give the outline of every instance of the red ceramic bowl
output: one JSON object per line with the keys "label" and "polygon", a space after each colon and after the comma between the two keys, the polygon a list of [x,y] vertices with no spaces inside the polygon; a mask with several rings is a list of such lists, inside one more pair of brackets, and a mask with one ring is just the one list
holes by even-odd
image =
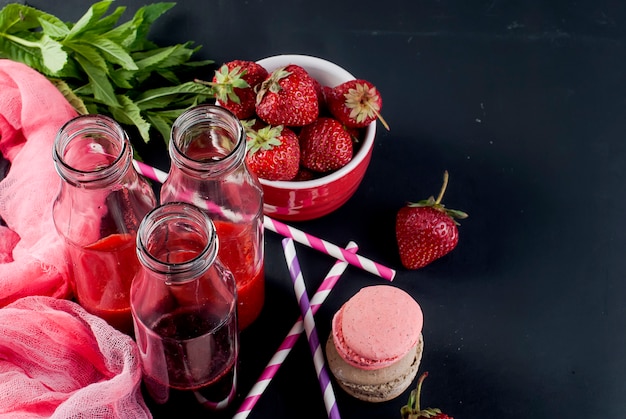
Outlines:
{"label": "red ceramic bowl", "polygon": [[[320,178],[304,181],[271,181],[260,179],[264,193],[264,214],[270,217],[290,221],[301,221],[315,219],[328,214],[340,207],[355,193],[363,178],[371,158],[376,130],[376,120],[365,129],[360,147],[349,163],[338,170]],[[323,85],[333,87],[341,83],[355,78],[352,74],[335,64],[320,58],[303,55],[281,55],[265,58],[257,62],[270,72],[289,64],[296,64],[306,69],[312,77],[316,79]]]}

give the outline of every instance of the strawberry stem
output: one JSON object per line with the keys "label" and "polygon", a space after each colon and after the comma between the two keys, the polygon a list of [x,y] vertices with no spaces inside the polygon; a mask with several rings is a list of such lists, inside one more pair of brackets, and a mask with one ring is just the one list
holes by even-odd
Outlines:
{"label": "strawberry stem", "polygon": [[442,200],[445,193],[445,191],[447,187],[449,176],[447,169],[444,173],[443,180],[443,184],[439,194],[435,202],[436,205],[440,204]]}
{"label": "strawberry stem", "polygon": [[416,395],[415,410],[416,412],[420,412],[421,409],[420,404],[420,398],[422,385],[425,379],[428,375],[428,372],[426,371],[419,377],[417,387]]}
{"label": "strawberry stem", "polygon": [[388,132],[390,129],[390,128],[388,124],[385,120],[380,113],[380,112],[375,109],[372,108],[372,109],[380,121],[381,123],[386,129]]}

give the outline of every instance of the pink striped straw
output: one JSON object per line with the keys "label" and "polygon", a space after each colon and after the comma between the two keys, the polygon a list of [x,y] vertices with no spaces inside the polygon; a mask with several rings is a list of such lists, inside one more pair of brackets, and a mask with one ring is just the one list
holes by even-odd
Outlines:
{"label": "pink striped straw", "polygon": [[162,183],[167,179],[168,174],[160,170],[137,160],[133,160],[133,164],[136,170],[141,174],[152,180]]}
{"label": "pink striped straw", "polygon": [[317,250],[353,265],[387,280],[392,281],[396,272],[392,269],[379,264],[371,260],[340,247],[325,240],[313,236],[298,229],[266,216],[264,218],[264,227],[287,238],[291,238],[297,242]]}
{"label": "pink striped straw", "polygon": [[[247,418],[261,396],[270,383],[296,343],[300,335],[304,330],[304,325],[302,316],[300,316],[286,336],[276,352],[270,360],[259,378],[251,389],[238,410],[233,419],[242,419]],[[330,293],[340,277],[349,264],[345,261],[337,260],[322,282],[315,294],[311,299],[311,309],[314,315]],[[356,252],[358,248],[355,242],[351,241],[346,248],[351,252]]]}
{"label": "pink striped straw", "polygon": [[[348,263],[387,280],[391,281],[395,278],[396,271],[362,256],[351,252],[334,244],[276,220],[264,215],[263,221],[264,227],[269,230],[326,254]],[[161,171],[142,162],[134,161],[135,168],[138,172],[151,179],[162,183],[167,177],[167,173]]]}
{"label": "pink striped straw", "polygon": [[294,286],[294,290],[296,295],[303,319],[304,326],[321,390],[322,392],[327,414],[330,419],[340,419],[339,411],[322,350],[305,284],[298,260],[295,251],[294,240],[290,238],[284,238],[282,241],[285,257]]}

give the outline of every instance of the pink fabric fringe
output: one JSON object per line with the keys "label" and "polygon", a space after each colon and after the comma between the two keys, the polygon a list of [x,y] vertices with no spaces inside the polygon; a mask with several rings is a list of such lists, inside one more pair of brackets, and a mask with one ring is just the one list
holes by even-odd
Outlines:
{"label": "pink fabric fringe", "polygon": [[32,295],[44,295],[62,298],[69,296],[70,292],[66,262],[62,248],[63,244],[56,231],[52,220],[51,205],[59,189],[60,179],[54,168],[52,157],[52,148],[56,133],[63,124],[77,114],[58,90],[43,75],[23,64],[8,60],[0,60],[0,152],[11,164],[8,174],[0,183],[0,216],[7,225],[0,227],[0,308],[22,297]]}

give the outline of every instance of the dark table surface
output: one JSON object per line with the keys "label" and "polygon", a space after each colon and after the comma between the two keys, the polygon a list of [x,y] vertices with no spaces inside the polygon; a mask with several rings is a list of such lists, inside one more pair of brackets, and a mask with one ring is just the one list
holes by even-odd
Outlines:
{"label": "dark table surface", "polygon": [[[393,284],[411,293],[423,308],[425,349],[420,369],[430,373],[423,392],[423,404],[439,407],[456,418],[625,418],[626,414],[626,195],[623,179],[626,174],[626,16],[620,1],[398,1],[181,1],[155,23],[151,38],[162,45],[190,41],[203,46],[197,56],[220,63],[235,59],[255,60],[276,54],[295,53],[323,57],[376,84],[384,96],[383,114],[392,129],[387,133],[380,125],[371,164],[360,188],[346,206],[320,219],[295,224],[298,228],[340,245],[355,239],[362,255],[398,270]],[[402,270],[394,238],[395,213],[407,201],[422,199],[439,191],[444,169],[451,173],[445,200],[448,207],[465,210],[471,216],[460,225],[460,243],[451,254],[418,271]],[[267,302],[259,320],[242,334],[239,402],[247,393],[297,317],[298,311],[278,234],[268,231],[266,235]],[[326,415],[306,341],[302,337],[254,409],[249,418],[322,418]],[[322,340],[328,335],[332,313],[361,287],[387,281],[350,266],[315,317]],[[347,418],[396,418],[409,393],[384,404],[369,404],[352,399],[335,386],[340,413]],[[296,247],[308,289],[314,290],[333,263],[332,258],[300,245]],[[72,22],[82,15],[91,2],[75,0],[54,1],[35,0],[28,3]],[[114,5],[127,7],[127,19],[144,1],[119,0]],[[178,417],[180,409],[169,410],[151,405],[155,417]],[[156,155],[153,164],[167,171],[167,160]],[[195,409],[189,417],[212,417]]]}

